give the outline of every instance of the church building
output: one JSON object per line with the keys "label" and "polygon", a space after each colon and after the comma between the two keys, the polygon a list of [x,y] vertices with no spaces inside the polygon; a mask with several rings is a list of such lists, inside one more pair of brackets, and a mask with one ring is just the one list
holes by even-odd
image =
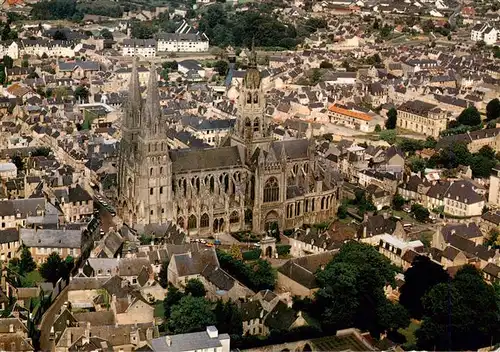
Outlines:
{"label": "church building", "polygon": [[220,147],[204,149],[169,149],[167,133],[168,123],[161,115],[156,68],[152,63],[145,100],[141,97],[137,68],[134,60],[127,105],[122,124],[122,138],[120,146],[118,207],[120,215],[126,224],[134,226],[175,221],[192,235],[200,235],[247,230],[262,234],[273,223],[277,223],[281,230],[325,221],[335,217],[340,191],[336,182],[317,156],[313,138],[277,141],[272,138],[270,120],[265,114],[265,93],[262,88],[260,73],[253,58],[242,83],[238,100],[237,119],[234,129]]}

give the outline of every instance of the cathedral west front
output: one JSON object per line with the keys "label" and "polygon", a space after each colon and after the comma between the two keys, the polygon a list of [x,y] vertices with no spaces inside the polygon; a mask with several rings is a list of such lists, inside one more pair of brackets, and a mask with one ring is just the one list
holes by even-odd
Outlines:
{"label": "cathedral west front", "polygon": [[256,233],[264,233],[272,223],[277,223],[280,229],[294,228],[304,224],[311,224],[329,220],[336,214],[339,190],[331,175],[320,163],[313,139],[302,139],[275,141],[272,137],[269,118],[265,114],[265,93],[262,88],[260,74],[253,59],[239,90],[237,117],[234,130],[220,147],[205,149],[170,149],[166,133],[168,124],[161,114],[156,68],[152,66],[145,100],[141,96],[135,60],[130,81],[129,96],[122,124],[122,139],[120,145],[118,211],[124,222],[132,226],[163,223],[174,221],[192,235],[206,235],[221,232],[251,230]]}

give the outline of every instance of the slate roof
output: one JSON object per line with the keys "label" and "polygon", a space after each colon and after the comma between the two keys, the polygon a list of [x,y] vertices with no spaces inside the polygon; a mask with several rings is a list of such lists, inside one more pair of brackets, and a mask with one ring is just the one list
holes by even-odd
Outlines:
{"label": "slate roof", "polygon": [[265,321],[265,325],[271,330],[277,330],[279,331],[284,330],[288,330],[297,318],[296,317],[296,312],[292,309],[287,307],[287,305],[281,301],[279,301],[272,311],[266,316]]}
{"label": "slate roof", "polygon": [[4,230],[0,230],[0,244],[12,243],[18,241],[19,241],[19,230],[16,228],[9,228]]}
{"label": "slate roof", "polygon": [[314,275],[318,269],[330,262],[335,254],[335,252],[331,251],[327,252],[291,259],[278,269],[277,271],[303,286],[309,289],[313,289],[318,287],[318,283],[317,283]]}
{"label": "slate roof", "polygon": [[215,251],[213,248],[200,249],[202,250],[186,253],[173,255],[171,259],[174,261],[177,269],[178,275],[180,277],[186,276],[190,275],[201,274],[205,267],[209,265],[217,266],[218,268],[219,265]]}
{"label": "slate roof", "polygon": [[441,230],[444,235],[446,235],[454,233],[464,238],[468,239],[481,238],[482,234],[480,230],[478,225],[475,223],[466,224],[462,223],[455,224],[448,224],[444,226]]}
{"label": "slate roof", "polygon": [[461,181],[456,181],[451,184],[446,193],[445,197],[467,204],[473,204],[478,203],[484,201],[484,197],[475,191],[471,182],[464,180],[459,180]]}
{"label": "slate roof", "polygon": [[260,318],[263,311],[264,310],[261,304],[258,300],[251,300],[253,301],[248,301],[240,303],[240,310],[243,322],[249,321],[253,319]]}
{"label": "slate roof", "polygon": [[309,157],[308,153],[309,145],[309,140],[305,139],[295,139],[291,140],[273,142],[271,146],[277,156],[281,155],[282,148],[284,147],[286,155],[289,160],[305,159]]}
{"label": "slate roof", "polygon": [[68,193],[68,197],[70,202],[73,203],[85,201],[89,201],[93,200],[89,193],[78,184],[74,187],[70,187]]}
{"label": "slate roof", "polygon": [[60,248],[81,248],[82,240],[82,230],[54,229],[34,229],[20,228],[20,238],[24,245],[31,247]]}
{"label": "slate roof", "polygon": [[490,222],[497,225],[498,226],[500,226],[500,211],[495,211],[497,212],[491,211],[488,212],[483,214],[482,217],[483,220]]}
{"label": "slate roof", "polygon": [[223,339],[225,340],[230,338],[228,334],[218,334],[218,338],[211,338],[205,330],[201,332],[188,333],[186,334],[170,335],[171,341],[171,346],[167,345],[165,337],[153,339],[151,343],[154,351],[171,352],[209,350],[215,350],[220,347],[222,347],[220,340]]}
{"label": "slate roof", "polygon": [[186,149],[172,150],[170,153],[170,157],[172,161],[172,172],[176,173],[180,173],[198,170],[202,170],[226,168],[242,166],[245,164],[244,163],[239,150],[237,146],[232,146],[230,147],[208,149]]}

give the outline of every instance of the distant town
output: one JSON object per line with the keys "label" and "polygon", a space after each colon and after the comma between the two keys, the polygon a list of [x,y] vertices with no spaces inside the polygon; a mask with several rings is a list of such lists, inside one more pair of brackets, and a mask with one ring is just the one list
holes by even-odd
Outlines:
{"label": "distant town", "polygon": [[487,352],[500,350],[500,8],[498,1],[435,0],[291,0],[161,0],[147,1],[5,0],[0,10],[0,351],[142,351],[215,352],[248,351],[410,351],[463,350]]}

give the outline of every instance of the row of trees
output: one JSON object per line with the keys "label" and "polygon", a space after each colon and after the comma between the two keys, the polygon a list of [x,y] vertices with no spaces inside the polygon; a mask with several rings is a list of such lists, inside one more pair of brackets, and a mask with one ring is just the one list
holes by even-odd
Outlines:
{"label": "row of trees", "polygon": [[[267,12],[263,12],[252,10],[244,12],[232,13],[228,13],[220,3],[209,7],[207,11],[200,16],[199,27],[200,31],[205,32],[210,39],[212,45],[223,47],[229,45],[243,47],[250,47],[254,39],[256,46],[273,47],[282,47],[288,49],[294,48],[300,41],[297,34],[297,28],[292,24],[286,24],[271,16]],[[319,21],[305,23],[304,29],[314,31],[315,29],[325,25]]]}
{"label": "row of trees", "polygon": [[[13,258],[9,261],[8,268],[8,273],[9,281],[13,283],[16,287],[28,287],[37,283],[31,282],[28,278],[30,274],[37,270],[37,266],[28,247],[22,246],[20,258]],[[68,256],[63,260],[57,253],[52,252],[47,259],[38,269],[40,276],[47,281],[55,285],[60,278],[67,279],[69,278],[70,273],[74,266],[74,257]]]}
{"label": "row of trees", "polygon": [[110,1],[88,2],[80,2],[78,3],[74,0],[46,0],[33,4],[31,12],[32,19],[39,20],[71,20],[78,21],[82,19],[85,14],[90,14],[111,17],[122,17],[123,13],[122,7],[118,3]]}

